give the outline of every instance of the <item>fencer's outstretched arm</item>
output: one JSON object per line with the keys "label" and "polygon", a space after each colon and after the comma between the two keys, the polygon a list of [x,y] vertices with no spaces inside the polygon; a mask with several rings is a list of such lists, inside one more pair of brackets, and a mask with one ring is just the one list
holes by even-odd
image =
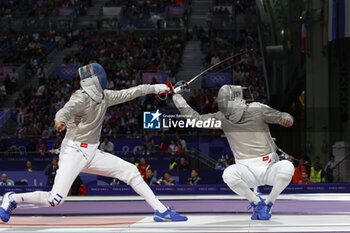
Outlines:
{"label": "fencer's outstretched arm", "polygon": [[281,112],[268,106],[264,104],[260,104],[262,109],[262,115],[265,122],[271,124],[279,124],[285,127],[289,127],[293,125],[294,121],[293,117],[288,113],[284,112]]}
{"label": "fencer's outstretched arm", "polygon": [[187,118],[205,121],[205,120],[210,119],[222,120],[224,116],[223,116],[221,112],[211,113],[201,115],[196,111],[189,106],[184,98],[179,94],[174,94],[173,97],[173,101],[175,105],[183,116],[186,116]]}
{"label": "fencer's outstretched arm", "polygon": [[169,87],[164,84],[160,84],[150,85],[145,84],[125,89],[116,91],[110,90],[105,90],[104,92],[106,99],[108,107],[111,106],[126,102],[141,96],[144,96],[148,94],[159,94],[167,91],[170,90]]}

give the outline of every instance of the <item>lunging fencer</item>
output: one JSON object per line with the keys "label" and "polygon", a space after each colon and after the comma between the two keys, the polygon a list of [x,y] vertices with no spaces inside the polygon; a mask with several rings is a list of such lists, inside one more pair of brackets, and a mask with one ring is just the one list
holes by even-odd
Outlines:
{"label": "lunging fencer", "polygon": [[[276,152],[277,148],[270,134],[269,128],[268,124],[279,124],[285,127],[290,127],[293,123],[293,118],[290,114],[278,111],[262,103],[254,102],[247,104],[243,97],[242,86],[225,85],[220,88],[216,101],[217,100],[219,112],[201,115],[190,107],[180,93],[182,92],[181,87],[175,88],[173,98],[175,104],[183,116],[193,119],[202,120],[214,119],[222,121],[221,128],[225,134],[235,158],[236,164],[230,166],[225,169],[223,173],[223,181],[237,194],[248,199],[253,210],[252,220],[269,220],[271,217],[271,209],[280,193],[283,191],[290,182],[294,173],[294,167],[292,163],[287,160],[280,161]],[[264,200],[252,192],[251,188],[266,184],[274,186],[266,200]]]}
{"label": "lunging fencer", "polygon": [[73,93],[69,101],[56,113],[55,120],[55,128],[58,132],[62,132],[66,129],[66,134],[61,146],[59,157],[59,167],[51,192],[38,191],[18,194],[11,192],[7,193],[3,196],[2,205],[0,208],[0,217],[3,222],[8,222],[11,212],[19,203],[26,203],[41,204],[53,207],[61,205],[64,201],[74,180],[82,172],[111,177],[121,180],[131,186],[137,194],[143,197],[146,201],[155,211],[154,218],[155,221],[186,221],[187,217],[181,215],[166,207],[157,199],[152,191],[142,178],[136,166],[114,155],[102,151],[98,149],[102,126],[107,108],[148,94],[157,94],[170,90],[165,84],[149,85],[141,85],[120,91],[106,90],[107,82],[107,77],[105,71],[102,66],[96,63],[93,63],[79,68],[78,72],[80,77],[81,88]]}

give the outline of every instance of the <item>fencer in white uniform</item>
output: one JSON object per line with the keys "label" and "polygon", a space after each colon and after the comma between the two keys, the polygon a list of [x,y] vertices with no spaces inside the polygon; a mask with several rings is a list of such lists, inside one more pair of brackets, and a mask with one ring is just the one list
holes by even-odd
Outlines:
{"label": "fencer in white uniform", "polygon": [[[292,163],[286,160],[280,161],[276,153],[277,147],[271,137],[268,124],[279,124],[286,127],[290,127],[293,123],[293,118],[290,114],[278,111],[264,104],[256,102],[247,104],[243,98],[242,86],[224,85],[220,89],[216,100],[219,108],[219,112],[200,115],[189,106],[180,94],[174,94],[173,99],[174,103],[184,117],[200,120],[215,119],[221,121],[221,127],[228,141],[235,158],[236,164],[230,166],[225,169],[223,173],[223,180],[235,193],[248,199],[254,210],[252,217],[253,220],[268,220],[271,216],[271,208],[278,196],[286,187],[290,182],[294,173],[294,167]],[[273,186],[272,191],[265,201],[253,193],[250,188],[268,184]],[[174,93],[181,93],[181,88],[176,88]]]}
{"label": "fencer in white uniform", "polygon": [[107,108],[148,94],[157,94],[170,90],[165,84],[149,85],[141,85],[127,89],[117,91],[111,90],[105,90],[107,83],[107,76],[102,66],[96,63],[94,63],[81,67],[78,71],[81,79],[80,83],[82,88],[74,92],[68,102],[56,113],[55,120],[55,127],[58,132],[67,131],[60,149],[59,160],[59,166],[51,192],[38,191],[26,193],[20,193],[16,194],[12,192],[4,194],[2,206],[0,209],[0,217],[4,223],[8,221],[12,210],[19,203],[27,202],[25,203],[41,204],[53,207],[61,205],[67,196],[70,188],[77,176],[82,172],[111,177],[121,180],[132,187],[136,193],[142,196],[155,211],[154,221],[186,221],[187,217],[181,215],[165,207],[155,196],[152,191],[142,178],[136,166],[114,155],[102,151],[98,149],[102,126]]}

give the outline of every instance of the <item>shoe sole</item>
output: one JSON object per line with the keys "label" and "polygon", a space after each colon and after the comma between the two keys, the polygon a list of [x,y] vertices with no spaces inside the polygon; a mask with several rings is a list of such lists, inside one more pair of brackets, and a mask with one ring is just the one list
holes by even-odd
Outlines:
{"label": "shoe sole", "polygon": [[186,221],[189,219],[178,219],[176,220],[164,218],[157,216],[156,215],[153,219],[155,220],[153,221],[160,222],[175,222],[182,221]]}
{"label": "shoe sole", "polygon": [[5,221],[5,223],[9,221],[10,217],[10,215],[6,212],[4,208],[0,207],[0,218],[4,223]]}

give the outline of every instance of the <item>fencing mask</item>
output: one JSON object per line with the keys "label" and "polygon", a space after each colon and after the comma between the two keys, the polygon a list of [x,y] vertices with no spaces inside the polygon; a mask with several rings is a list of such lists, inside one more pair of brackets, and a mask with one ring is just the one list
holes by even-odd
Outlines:
{"label": "fencing mask", "polygon": [[80,83],[82,89],[96,102],[100,104],[103,98],[103,91],[107,86],[108,82],[106,74],[104,69],[100,64],[96,63],[92,63],[85,66],[80,67],[78,71],[81,80]]}
{"label": "fencing mask", "polygon": [[229,85],[225,85],[220,88],[220,89],[218,93],[217,100],[216,98],[218,104],[219,110],[224,114],[227,119],[234,123],[237,123],[241,118],[246,108],[246,103],[244,99],[243,98],[243,93],[242,88],[241,86]]}

